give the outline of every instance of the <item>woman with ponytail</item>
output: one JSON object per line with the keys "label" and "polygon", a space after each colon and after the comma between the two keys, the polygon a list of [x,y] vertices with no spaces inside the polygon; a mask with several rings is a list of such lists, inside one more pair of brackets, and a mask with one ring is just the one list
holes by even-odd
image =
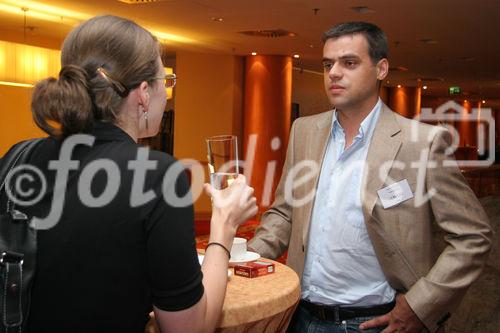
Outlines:
{"label": "woman with ponytail", "polygon": [[[212,332],[220,315],[227,281],[228,253],[238,226],[257,212],[252,190],[241,176],[226,190],[218,191],[205,184],[206,191],[213,199],[210,241],[214,246],[207,247],[203,265],[199,265],[195,246],[192,202],[174,207],[162,194],[173,192],[180,197],[190,197],[187,178],[183,172],[173,180],[164,177],[177,163],[172,157],[162,152],[143,150],[136,144],[139,138],[156,135],[166,102],[165,80],[166,76],[160,57],[160,45],[153,35],[132,21],[114,16],[99,16],[86,21],[69,33],[62,46],[62,67],[58,79],[49,78],[37,84],[32,96],[32,112],[36,124],[49,135],[31,156],[30,163],[42,171],[47,181],[47,190],[41,200],[28,208],[29,214],[43,220],[49,216],[58,216],[52,227],[38,230],[37,266],[27,326],[29,332],[118,332],[143,333],[150,311],[154,310],[156,319],[162,332]],[[83,135],[92,136],[93,144],[75,144],[70,148],[69,161],[62,158],[70,141]],[[67,171],[65,184],[58,183],[63,168]],[[115,186],[114,196],[107,198],[112,182]],[[53,210],[60,206],[62,211],[53,215]]]}

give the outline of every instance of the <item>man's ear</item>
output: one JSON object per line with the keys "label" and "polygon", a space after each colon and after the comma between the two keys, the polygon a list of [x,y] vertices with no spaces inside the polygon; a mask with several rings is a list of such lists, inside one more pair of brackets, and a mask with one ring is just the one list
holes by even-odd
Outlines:
{"label": "man's ear", "polygon": [[381,81],[385,79],[385,78],[388,74],[389,66],[388,60],[386,58],[382,58],[384,59],[379,60],[376,66],[377,68],[377,79]]}
{"label": "man's ear", "polygon": [[137,89],[138,89],[138,100],[139,104],[143,106],[144,110],[148,110],[150,94],[149,96],[149,86],[147,82],[143,81],[139,86]]}

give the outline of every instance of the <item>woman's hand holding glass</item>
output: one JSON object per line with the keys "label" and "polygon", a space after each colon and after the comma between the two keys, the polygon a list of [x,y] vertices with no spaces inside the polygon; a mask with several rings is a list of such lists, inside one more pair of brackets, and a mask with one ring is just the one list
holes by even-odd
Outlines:
{"label": "woman's hand holding glass", "polygon": [[257,211],[256,199],[254,195],[254,189],[247,185],[245,176],[239,175],[227,188],[220,190],[215,189],[209,184],[205,184],[204,188],[206,192],[212,199],[212,214],[210,238],[210,242],[218,242],[230,249],[238,227],[246,221],[256,215]]}

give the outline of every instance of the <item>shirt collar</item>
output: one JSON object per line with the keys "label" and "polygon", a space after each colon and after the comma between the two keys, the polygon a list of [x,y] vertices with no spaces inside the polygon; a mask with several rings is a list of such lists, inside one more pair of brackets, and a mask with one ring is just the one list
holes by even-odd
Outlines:
{"label": "shirt collar", "polygon": [[96,121],[93,127],[93,130],[91,134],[95,136],[96,140],[103,141],[128,141],[135,144],[135,141],[123,130],[119,127],[114,124],[108,122]]}
{"label": "shirt collar", "polygon": [[[358,138],[364,141],[369,139],[372,134],[382,106],[382,102],[380,97],[377,102],[373,108],[367,116],[363,120],[360,125],[359,131],[355,138]],[[344,135],[344,131],[337,117],[337,110],[335,109],[333,113],[332,124],[332,136],[334,140]]]}

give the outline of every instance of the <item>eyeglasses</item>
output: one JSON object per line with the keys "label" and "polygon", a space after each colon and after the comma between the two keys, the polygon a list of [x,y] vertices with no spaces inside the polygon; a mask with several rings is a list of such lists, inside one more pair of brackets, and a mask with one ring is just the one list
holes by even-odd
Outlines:
{"label": "eyeglasses", "polygon": [[[129,93],[131,90],[119,81],[115,79],[102,67],[98,67],[96,71],[97,71],[101,76],[113,89],[118,94],[124,99]],[[163,80],[166,88],[173,88],[176,83],[176,79],[177,79],[175,74],[167,74],[163,77],[156,77],[152,80]]]}
{"label": "eyeglasses", "polygon": [[167,74],[163,77],[157,77],[153,79],[157,80],[163,80],[166,88],[173,88],[176,84],[176,78],[177,80],[176,74]]}

